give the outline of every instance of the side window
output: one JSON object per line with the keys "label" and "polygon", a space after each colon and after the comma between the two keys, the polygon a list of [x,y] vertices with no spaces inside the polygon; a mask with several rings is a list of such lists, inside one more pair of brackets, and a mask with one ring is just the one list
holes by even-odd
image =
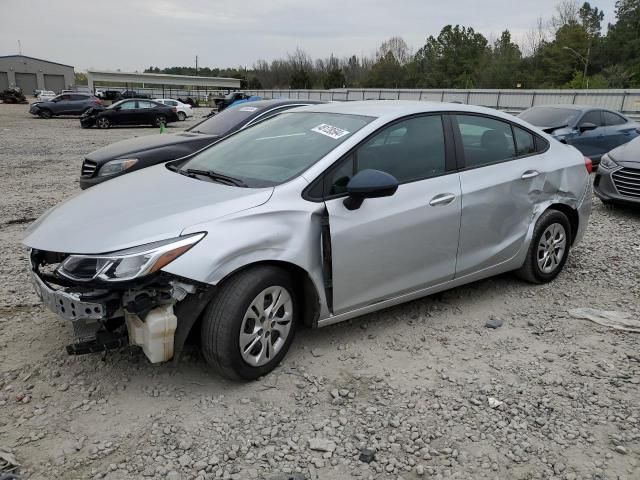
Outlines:
{"label": "side window", "polygon": [[58,98],[63,101],[69,101],[71,99],[71,95],[66,94],[64,95],[60,95]]}
{"label": "side window", "polygon": [[521,156],[531,154],[536,152],[534,138],[532,134],[514,125],[513,128],[516,144],[516,150],[517,156]]}
{"label": "side window", "polygon": [[88,97],[83,95],[71,95],[71,100],[76,101],[84,101],[88,99]]}
{"label": "side window", "polygon": [[354,174],[365,169],[374,169],[383,171],[392,175],[401,183],[437,176],[446,172],[444,128],[441,115],[429,115],[431,116],[418,117],[399,122],[382,130],[371,138],[337,166],[324,176],[324,197],[346,193],[346,185]]}
{"label": "side window", "polygon": [[400,182],[407,182],[439,175],[445,173],[445,142],[442,118],[439,114],[429,116],[417,117],[399,122],[382,130],[357,149],[356,154],[356,172],[368,169],[377,169],[391,174]]}
{"label": "side window", "polygon": [[491,118],[473,115],[456,115],[458,126],[463,147],[466,167],[473,167],[485,165],[507,160],[516,157],[516,150],[510,124]]}
{"label": "side window", "polygon": [[602,120],[602,112],[598,110],[594,110],[586,113],[582,118],[579,125],[583,125],[589,123],[593,124],[597,126],[603,126],[604,124]]}
{"label": "side window", "polygon": [[134,101],[129,101],[122,104],[121,105],[121,110],[129,110],[136,109],[136,102]]}
{"label": "side window", "polygon": [[138,108],[143,109],[154,108],[156,105],[154,103],[146,101],[138,101]]}
{"label": "side window", "polygon": [[627,120],[623,117],[619,115],[612,112],[604,111],[603,113],[604,121],[605,125],[610,126],[621,125],[627,123]]}

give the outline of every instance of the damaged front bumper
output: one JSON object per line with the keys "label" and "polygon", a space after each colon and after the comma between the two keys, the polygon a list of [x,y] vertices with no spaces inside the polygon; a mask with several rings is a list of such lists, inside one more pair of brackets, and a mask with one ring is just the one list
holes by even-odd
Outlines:
{"label": "damaged front bumper", "polygon": [[128,345],[138,345],[153,364],[173,359],[177,361],[189,331],[212,296],[213,287],[173,276],[162,272],[134,281],[118,285],[101,282],[75,282],[56,274],[55,268],[65,258],[64,254],[31,250],[31,277],[36,294],[50,310],[71,323],[74,335],[74,342],[66,347],[67,352],[74,355],[105,351]]}

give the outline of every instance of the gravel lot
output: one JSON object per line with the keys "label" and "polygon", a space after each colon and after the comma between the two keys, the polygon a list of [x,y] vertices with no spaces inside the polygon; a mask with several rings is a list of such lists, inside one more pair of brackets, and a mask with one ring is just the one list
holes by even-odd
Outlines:
{"label": "gravel lot", "polygon": [[[606,209],[597,199],[585,241],[573,251],[563,274],[552,284],[532,287],[507,274],[317,331],[301,330],[283,364],[266,378],[247,384],[230,383],[213,375],[192,348],[179,366],[151,365],[141,353],[129,350],[69,358],[63,348],[70,340],[70,326],[40,305],[29,283],[25,252],[19,243],[28,224],[48,208],[79,192],[77,177],[84,154],[115,141],[139,135],[158,134],[155,128],[80,129],[78,119],[41,120],[28,115],[26,105],[0,105],[0,447],[10,448],[20,462],[22,477],[32,479],[287,479],[414,479],[418,478],[503,479],[640,479],[640,337],[569,317],[568,309],[584,306],[640,314],[640,210]],[[484,324],[493,317],[504,321],[500,328],[488,329]],[[178,131],[196,120],[169,125],[168,131]]]}

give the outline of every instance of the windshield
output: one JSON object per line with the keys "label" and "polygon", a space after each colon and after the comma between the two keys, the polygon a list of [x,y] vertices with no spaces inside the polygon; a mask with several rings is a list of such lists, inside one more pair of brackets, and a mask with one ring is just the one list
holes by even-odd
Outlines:
{"label": "windshield", "polygon": [[197,133],[219,136],[223,136],[232,131],[237,126],[244,123],[247,119],[255,114],[260,109],[257,107],[253,107],[249,105],[243,105],[243,107],[227,109],[220,113],[194,126],[187,130]]}
{"label": "windshield", "polygon": [[272,186],[293,178],[308,168],[373,120],[369,117],[328,113],[294,112],[282,114],[239,132],[225,140],[216,144],[194,157],[182,166],[182,170],[190,169],[211,171],[241,180],[250,187],[259,187]]}
{"label": "windshield", "polygon": [[518,117],[536,126],[545,127],[558,127],[572,125],[576,121],[580,114],[580,111],[575,109],[558,108],[552,107],[534,107],[523,112]]}
{"label": "windshield", "polygon": [[112,109],[116,107],[117,106],[121,105],[125,102],[130,101],[128,100],[121,100],[116,102],[115,102],[111,104],[111,105],[106,108],[108,109]]}

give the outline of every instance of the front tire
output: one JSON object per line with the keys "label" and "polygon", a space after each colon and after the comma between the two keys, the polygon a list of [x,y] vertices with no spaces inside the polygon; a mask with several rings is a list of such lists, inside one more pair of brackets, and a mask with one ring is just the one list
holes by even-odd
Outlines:
{"label": "front tire", "polygon": [[556,278],[563,268],[568,258],[572,235],[570,222],[565,214],[557,210],[550,209],[544,212],[537,221],[524,264],[515,272],[519,277],[531,283],[547,283]]}
{"label": "front tire", "polygon": [[110,120],[106,117],[98,117],[95,122],[97,127],[102,129],[106,129],[110,128],[111,124]]}
{"label": "front tire", "polygon": [[211,367],[225,377],[236,380],[253,380],[272,371],[280,362],[287,352],[293,340],[297,322],[298,310],[294,287],[290,277],[285,270],[271,266],[260,266],[240,272],[225,282],[209,305],[204,315],[201,328],[201,347],[204,358]]}
{"label": "front tire", "polygon": [[52,118],[53,114],[52,114],[51,110],[45,109],[41,110],[38,113],[39,116],[44,119],[48,119]]}

